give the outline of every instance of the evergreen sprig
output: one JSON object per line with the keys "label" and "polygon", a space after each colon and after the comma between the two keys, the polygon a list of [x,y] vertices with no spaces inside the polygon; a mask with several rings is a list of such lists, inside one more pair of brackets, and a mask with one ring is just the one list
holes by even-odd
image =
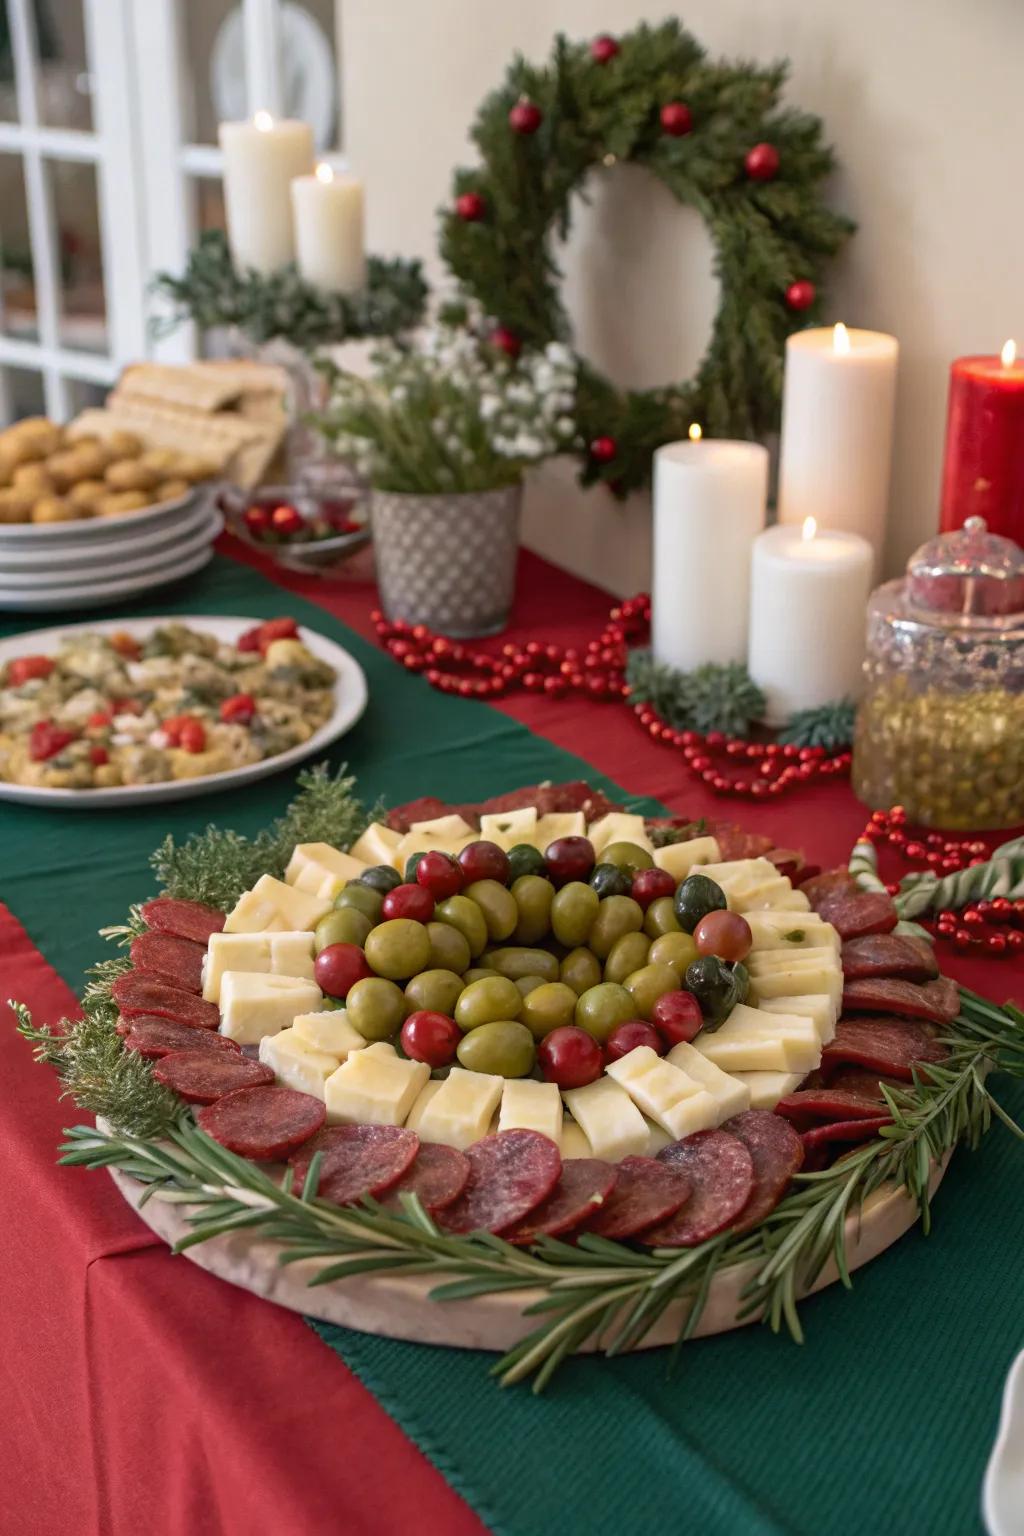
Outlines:
{"label": "evergreen sprig", "polygon": [[779,743],[802,747],[819,747],[829,751],[837,751],[849,746],[853,740],[856,705],[850,698],[795,712],[778,736]]}
{"label": "evergreen sprig", "polygon": [[753,724],[763,717],[766,707],[765,696],[751,678],[745,666],[739,663],[721,664],[707,663],[687,673],[655,660],[650,651],[639,649],[630,652],[625,670],[632,703],[649,703],[675,730],[716,731],[738,737],[746,735]]}

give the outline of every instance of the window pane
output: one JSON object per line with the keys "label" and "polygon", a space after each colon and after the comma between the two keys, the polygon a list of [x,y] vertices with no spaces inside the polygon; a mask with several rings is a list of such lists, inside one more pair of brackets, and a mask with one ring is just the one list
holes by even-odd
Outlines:
{"label": "window pane", "polygon": [[12,154],[0,154],[0,312],[2,327],[7,334],[23,340],[38,339],[37,312],[33,264],[27,214],[22,157]]}
{"label": "window pane", "polygon": [[37,86],[41,121],[50,126],[89,130],[93,127],[92,102],[93,82],[89,71],[86,48],[82,0],[50,0],[47,4],[37,3],[32,7],[35,15],[39,66]]}
{"label": "window pane", "polygon": [[197,234],[206,230],[215,229],[225,230],[226,223],[222,180],[218,177],[196,177],[192,179],[194,220],[194,228]]}
{"label": "window pane", "polygon": [[0,0],[0,121],[16,121],[18,117],[12,44],[8,16],[7,0]]}
{"label": "window pane", "polygon": [[88,163],[51,161],[48,165],[53,197],[60,276],[59,333],[61,344],[67,347],[92,352],[105,352],[107,345],[106,303],[104,294],[97,187],[95,167]]}
{"label": "window pane", "polygon": [[340,111],[340,79],[336,27],[336,0],[302,0],[301,4],[284,0],[281,23],[281,73],[285,115],[307,121],[312,125],[317,151],[340,149],[339,133]]}
{"label": "window pane", "polygon": [[0,368],[0,396],[4,426],[24,417],[45,414],[44,386],[41,374],[33,370],[10,367]]}
{"label": "window pane", "polygon": [[246,78],[243,7],[234,0],[183,0],[183,122],[186,139],[196,143],[217,143],[217,124],[223,120],[238,120],[249,115],[246,93]]}

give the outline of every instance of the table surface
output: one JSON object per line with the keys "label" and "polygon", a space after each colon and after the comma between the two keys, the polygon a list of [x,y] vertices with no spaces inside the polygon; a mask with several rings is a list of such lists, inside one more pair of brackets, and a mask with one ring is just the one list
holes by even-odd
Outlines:
{"label": "table surface", "polygon": [[[743,1446],[718,1454],[714,1438],[739,1410],[730,1391],[774,1392],[783,1412],[805,1413],[822,1384],[821,1370],[861,1371],[877,1383],[877,1413],[859,1427],[859,1448],[884,1492],[889,1521],[875,1516],[875,1529],[897,1532],[915,1527],[908,1511],[928,1507],[933,1532],[977,1529],[976,1491],[997,1416],[998,1390],[1015,1348],[1024,1342],[1024,1302],[1014,1277],[1024,1225],[1019,1198],[1002,1220],[996,1182],[1011,1138],[1000,1131],[975,1159],[989,1181],[958,1166],[950,1174],[949,1223],[931,1240],[935,1254],[922,1258],[915,1237],[858,1280],[857,1294],[812,1304],[839,1329],[832,1356],[819,1342],[808,1358],[755,1330],[695,1347],[697,1364],[671,1391],[640,1360],[582,1363],[566,1391],[537,1404],[522,1393],[473,1401],[485,1360],[334,1332],[331,1349],[301,1320],[171,1257],[101,1176],[53,1164],[62,1127],[80,1118],[7,1027],[0,1034],[7,1231],[18,1236],[0,1246],[0,1371],[5,1375],[8,1426],[0,1439],[7,1530],[47,1533],[440,1532],[539,1530],[571,1498],[592,1530],[631,1529],[629,1512],[649,1473],[651,1509],[675,1495],[688,1502],[698,1529],[751,1532],[822,1531],[831,1477],[836,1533],[871,1525],[872,1483],[830,1441],[835,1473],[794,1450],[802,1481],[787,1492],[787,1477],[771,1461],[743,1460]],[[729,815],[728,803],[686,776],[679,756],[650,740],[620,706],[522,695],[488,706],[440,698],[422,681],[348,637],[371,673],[371,706],[364,722],[331,755],[350,760],[367,798],[478,797],[558,772],[570,777],[583,759],[630,797],[647,797],[696,817]],[[226,798],[103,816],[0,807],[0,997],[16,996],[52,1022],[75,1008],[73,990],[98,953],[95,931],[153,888],[144,855],[167,829],[177,836],[212,819],[252,831],[289,799],[290,777],[281,774]],[[356,577],[330,583],[276,573],[238,545],[173,600],[177,612],[252,612],[262,617],[292,609],[345,642],[338,620],[357,636],[372,636],[373,587]],[[843,862],[866,817],[846,785],[832,780],[767,806],[739,806],[735,818],[820,862]],[[524,553],[510,638],[585,643],[606,618],[610,598]],[[1022,995],[1020,966],[943,958],[943,968],[990,996]],[[892,1283],[931,1285],[911,1325],[901,1318]],[[530,1470],[530,1498],[513,1500],[504,1484],[519,1473],[506,1436],[517,1435],[523,1464]],[[903,1373],[916,1367],[927,1412],[907,1424]],[[608,1435],[629,1439],[622,1421],[636,1419],[630,1466],[610,1454]],[[708,1405],[695,1419],[685,1419],[686,1380],[697,1381]],[[598,1468],[566,1424],[603,1435]],[[985,1326],[964,1300],[956,1265],[969,1270]],[[970,1367],[945,1364],[939,1345],[970,1352]],[[761,1452],[774,1446],[773,1414],[760,1415]],[[962,1432],[960,1392],[971,1390],[971,1428]],[[170,595],[132,613],[170,611]],[[551,1455],[552,1437],[564,1437],[563,1460]],[[965,1466],[942,1450],[962,1443]]]}

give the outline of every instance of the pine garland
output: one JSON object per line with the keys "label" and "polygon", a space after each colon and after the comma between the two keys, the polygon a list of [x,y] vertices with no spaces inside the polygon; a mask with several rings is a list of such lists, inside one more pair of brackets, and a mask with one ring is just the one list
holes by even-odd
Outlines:
{"label": "pine garland", "polygon": [[629,653],[626,670],[631,703],[649,703],[675,730],[719,731],[732,736],[745,736],[755,721],[763,717],[766,707],[765,697],[742,664],[705,664],[687,673],[655,661],[649,650],[634,650]]}
{"label": "pine garland", "polygon": [[795,712],[778,735],[778,742],[803,747],[819,747],[831,752],[848,747],[853,740],[856,705],[851,699],[845,698],[839,701]]}

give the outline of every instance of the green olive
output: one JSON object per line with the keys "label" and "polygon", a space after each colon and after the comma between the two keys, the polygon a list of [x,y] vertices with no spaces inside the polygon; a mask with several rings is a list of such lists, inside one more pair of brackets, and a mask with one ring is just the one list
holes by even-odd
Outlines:
{"label": "green olive", "polygon": [[521,843],[513,846],[508,852],[510,875],[510,880],[513,884],[522,876],[527,875],[544,877],[546,870],[545,860],[540,850],[531,844]]}
{"label": "green olive", "polygon": [[625,934],[614,943],[605,962],[603,976],[604,980],[621,984],[625,984],[627,977],[647,963],[651,942],[649,938],[640,931]]}
{"label": "green olive", "polygon": [[370,919],[373,924],[380,922],[383,899],[382,892],[360,882],[349,882],[337,895],[334,900],[334,908],[354,907]]}
{"label": "green olive", "polygon": [[465,971],[462,978],[463,988],[479,980],[500,977],[501,973],[489,966],[470,967]]}
{"label": "green olive", "polygon": [[556,1028],[573,1023],[577,995],[573,988],[563,982],[554,982],[538,987],[523,998],[520,1017],[535,1039],[541,1039]]}
{"label": "green olive", "polygon": [[483,959],[500,974],[514,980],[524,975],[536,974],[546,981],[556,981],[559,974],[559,963],[554,955],[543,949],[521,947],[505,947],[485,952]]}
{"label": "green olive", "polygon": [[522,998],[514,982],[501,976],[474,981],[463,990],[456,1004],[454,1017],[462,1031],[469,1031],[495,1020],[512,1020],[518,1018],[521,1010]]}
{"label": "green olive", "polygon": [[430,943],[430,953],[429,964],[430,968],[441,968],[461,974],[469,967],[471,960],[469,945],[463,933],[457,928],[446,922],[431,921],[425,925]]}
{"label": "green olive", "polygon": [[537,974],[529,974],[515,979],[515,983],[523,1000],[540,987],[548,984],[544,976]]}
{"label": "green olive", "polygon": [[601,1043],[605,1042],[618,1024],[637,1018],[636,1006],[632,995],[622,986],[612,983],[600,983],[584,992],[577,1000],[574,1013],[574,1022]]}
{"label": "green olive", "polygon": [[449,924],[462,933],[469,946],[471,957],[476,958],[482,953],[488,943],[488,931],[483,912],[477,904],[463,893],[448,898],[435,908],[435,919]]}
{"label": "green olive", "polygon": [[372,929],[365,942],[364,949],[367,962],[378,975],[393,981],[407,980],[429,966],[431,952],[430,941],[425,925],[410,919],[399,918],[386,921]]}
{"label": "green olive", "polygon": [[654,1005],[659,997],[668,992],[680,990],[680,977],[672,965],[652,963],[640,968],[627,977],[624,984],[634,1001],[634,1016],[650,1022]]}
{"label": "green olive", "polygon": [[546,936],[550,929],[550,916],[554,893],[551,882],[537,874],[523,874],[512,883],[511,893],[517,903],[518,919],[513,935],[515,944],[533,945]]}
{"label": "green olive", "polygon": [[405,991],[407,1005],[411,1011],[427,1010],[453,1016],[455,1005],[465,985],[462,976],[449,969],[433,968],[421,972],[408,981]]}
{"label": "green olive", "polygon": [[643,930],[650,938],[656,939],[664,934],[682,932],[675,914],[674,897],[664,896],[654,900],[647,909],[644,919]]}
{"label": "green olive", "polygon": [[331,910],[318,923],[314,931],[314,952],[318,955],[322,949],[336,943],[347,943],[362,947],[373,925],[370,918],[353,906]]}
{"label": "green olive", "polygon": [[561,961],[559,973],[561,981],[565,983],[578,995],[598,984],[602,978],[601,964],[589,948],[579,947],[570,951]]}
{"label": "green olive", "polygon": [[640,931],[643,923],[643,910],[632,898],[624,896],[611,896],[602,901],[588,938],[588,946],[601,961],[607,959],[614,944],[625,934]]}
{"label": "green olive", "polygon": [[483,914],[489,939],[501,941],[511,937],[519,921],[519,910],[512,892],[496,880],[484,879],[472,883],[465,888],[465,896],[476,903]]}
{"label": "green olive", "polygon": [[627,841],[619,841],[609,845],[601,851],[600,860],[601,864],[612,864],[631,871],[650,868],[654,865],[652,855],[638,844]]}
{"label": "green olive", "polygon": [[406,1001],[401,989],[392,981],[377,977],[360,979],[350,989],[346,998],[346,1018],[364,1039],[371,1041],[388,1040],[398,1032],[406,1015]]}
{"label": "green olive", "polygon": [[579,946],[586,943],[601,904],[599,895],[590,885],[580,881],[572,881],[563,886],[555,895],[551,908],[551,929],[558,941],[571,947]]}
{"label": "green olive", "polygon": [[648,964],[670,965],[678,974],[681,983],[688,966],[700,956],[692,935],[680,932],[667,932],[662,935],[652,944],[648,957]]}
{"label": "green olive", "polygon": [[402,882],[402,876],[392,867],[388,865],[381,865],[368,868],[362,874],[358,876],[357,883],[367,885],[385,895]]}
{"label": "green olive", "polygon": [[532,1071],[535,1059],[535,1047],[533,1037],[528,1029],[516,1021],[505,1019],[486,1022],[465,1035],[459,1043],[456,1054],[461,1065],[468,1070],[511,1078],[525,1077]]}

